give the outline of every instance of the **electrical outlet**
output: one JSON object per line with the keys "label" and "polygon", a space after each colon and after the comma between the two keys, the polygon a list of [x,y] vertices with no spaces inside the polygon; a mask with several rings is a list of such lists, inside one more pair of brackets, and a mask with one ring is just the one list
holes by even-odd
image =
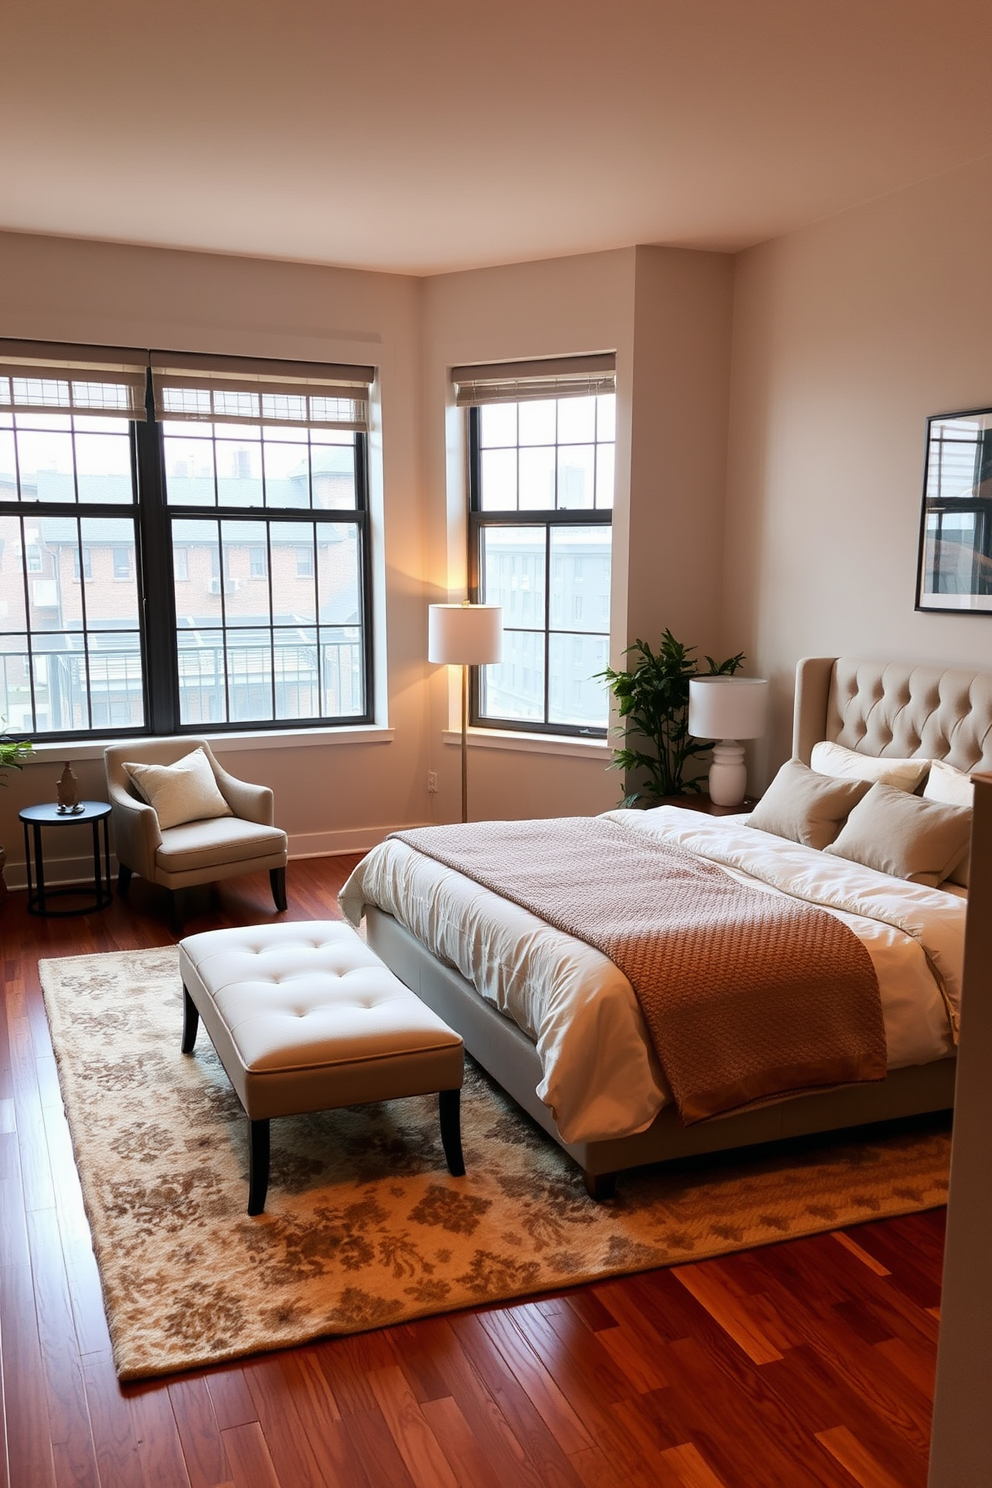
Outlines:
{"label": "electrical outlet", "polygon": [[429,793],[436,793],[438,789],[438,777],[436,771],[429,771],[427,778],[427,788]]}

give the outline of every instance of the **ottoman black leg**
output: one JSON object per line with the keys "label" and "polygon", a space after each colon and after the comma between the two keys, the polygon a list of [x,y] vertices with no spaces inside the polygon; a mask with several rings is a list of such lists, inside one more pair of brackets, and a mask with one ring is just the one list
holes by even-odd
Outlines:
{"label": "ottoman black leg", "polygon": [[454,1176],[463,1176],[465,1172],[461,1141],[460,1120],[460,1088],[439,1091],[439,1110],[441,1138],[449,1172]]}
{"label": "ottoman black leg", "polygon": [[249,1120],[249,1185],[248,1214],[253,1216],[264,1212],[269,1173],[270,1147],[270,1123],[267,1119]]}
{"label": "ottoman black leg", "polygon": [[184,1003],[184,1017],[182,1041],[181,1048],[183,1053],[188,1054],[193,1050],[197,1034],[199,1021],[199,1011],[184,985],[183,989]]}

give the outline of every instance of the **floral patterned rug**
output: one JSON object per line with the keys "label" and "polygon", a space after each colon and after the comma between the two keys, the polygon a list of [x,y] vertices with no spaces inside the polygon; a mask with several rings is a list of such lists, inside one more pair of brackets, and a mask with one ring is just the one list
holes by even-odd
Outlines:
{"label": "floral patterned rug", "polygon": [[639,1170],[622,1177],[614,1204],[590,1202],[574,1164],[471,1063],[461,1104],[467,1176],[452,1179],[443,1161],[435,1097],[422,1097],[274,1121],[267,1212],[247,1217],[247,1121],[202,1026],[193,1057],[181,1054],[182,998],[175,946],[151,950],[45,960],[40,969],[62,1088],[103,1288],[118,1373],[123,1380],[165,1374],[337,1333],[359,1331],[434,1313],[546,1291],[609,1275],[687,1262],[872,1219],[937,1206],[946,1200],[949,1133],[938,1125],[865,1140],[822,1141],[759,1156]]}

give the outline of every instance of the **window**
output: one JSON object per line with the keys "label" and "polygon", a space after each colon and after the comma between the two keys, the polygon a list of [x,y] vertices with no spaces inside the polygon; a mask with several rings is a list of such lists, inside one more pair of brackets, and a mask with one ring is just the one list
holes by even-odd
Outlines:
{"label": "window", "polygon": [[[0,711],[14,730],[37,737],[115,731],[169,733],[215,724],[242,729],[366,721],[371,697],[365,431],[368,389],[375,370],[0,342],[0,601],[6,613],[0,637]],[[301,568],[299,553],[310,554],[309,571]]]}
{"label": "window", "polygon": [[615,437],[614,357],[603,356],[454,370],[458,403],[468,407],[470,459],[470,564],[473,598],[504,606],[504,650],[501,664],[480,668],[473,696],[473,724],[548,732],[605,735],[610,695],[597,675],[608,664],[611,549]]}

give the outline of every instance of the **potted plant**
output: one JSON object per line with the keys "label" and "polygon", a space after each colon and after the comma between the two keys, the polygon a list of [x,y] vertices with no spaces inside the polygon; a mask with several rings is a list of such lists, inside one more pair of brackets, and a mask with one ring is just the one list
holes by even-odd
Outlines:
{"label": "potted plant", "polygon": [[[12,740],[4,733],[0,733],[0,786],[7,786],[5,771],[12,769],[20,770],[25,762],[31,758],[33,746],[31,742],[26,740]],[[3,871],[6,859],[6,849],[0,846],[0,893],[4,892]]]}
{"label": "potted plant", "polygon": [[623,655],[636,658],[627,670],[608,668],[598,676],[604,677],[619,707],[624,746],[614,750],[611,766],[628,774],[640,770],[646,778],[639,787],[624,794],[622,806],[654,805],[664,798],[701,790],[701,780],[683,778],[687,764],[712,748],[712,741],[694,739],[688,733],[689,680],[696,675],[732,675],[744,662],[743,652],[718,663],[706,655],[704,669],[694,659],[694,648],[682,645],[666,627],[657,650],[639,638]]}

